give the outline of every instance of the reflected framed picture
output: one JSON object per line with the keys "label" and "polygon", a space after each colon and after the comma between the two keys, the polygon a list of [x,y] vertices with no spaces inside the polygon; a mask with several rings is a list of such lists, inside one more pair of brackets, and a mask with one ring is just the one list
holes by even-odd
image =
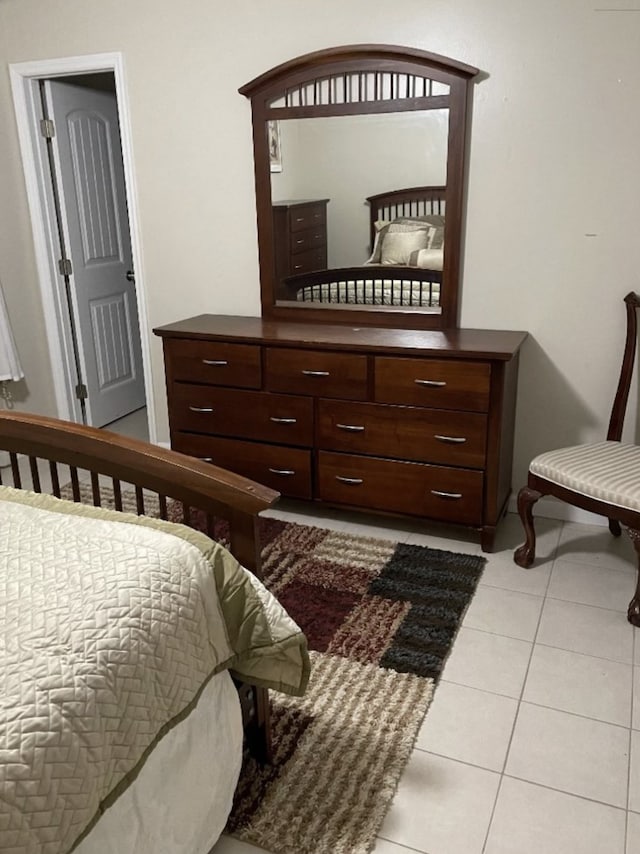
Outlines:
{"label": "reflected framed picture", "polygon": [[270,163],[270,172],[282,172],[282,153],[281,146],[280,123],[276,120],[268,121],[268,139]]}

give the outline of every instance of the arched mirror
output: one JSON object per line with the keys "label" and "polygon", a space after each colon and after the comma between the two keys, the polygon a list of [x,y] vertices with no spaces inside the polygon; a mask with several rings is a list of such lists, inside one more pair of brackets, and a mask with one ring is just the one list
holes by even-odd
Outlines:
{"label": "arched mirror", "polygon": [[471,82],[478,71],[470,66],[416,49],[379,45],[355,45],[319,51],[282,64],[239,89],[252,104],[258,235],[263,317],[270,318],[341,322],[439,329],[457,327],[460,284],[460,258],[468,107]]}

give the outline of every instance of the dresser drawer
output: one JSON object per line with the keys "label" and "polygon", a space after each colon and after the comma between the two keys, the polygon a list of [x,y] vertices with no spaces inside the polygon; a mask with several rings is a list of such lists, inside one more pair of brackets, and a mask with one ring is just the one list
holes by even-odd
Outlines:
{"label": "dresser drawer", "polygon": [[401,462],[320,451],[318,455],[318,483],[319,497],[325,501],[421,516],[467,524],[480,524],[482,519],[483,472],[409,462]]}
{"label": "dresser drawer", "polygon": [[326,268],[327,264],[326,247],[313,248],[291,255],[289,266],[290,275],[296,275],[317,270],[321,270]]}
{"label": "dresser drawer", "polygon": [[326,242],[326,231],[323,225],[322,227],[308,229],[303,231],[292,232],[290,236],[290,251],[293,256],[311,249],[320,249],[324,257],[326,254],[325,246]]}
{"label": "dresser drawer", "polygon": [[363,454],[475,468],[483,468],[486,457],[487,418],[485,414],[366,403],[354,403],[322,399],[318,403],[317,442],[319,448]]}
{"label": "dresser drawer", "polygon": [[489,408],[490,374],[491,370],[489,363],[470,361],[376,357],[375,362],[375,400],[379,402],[418,405],[436,408],[486,412]]}
{"label": "dresser drawer", "polygon": [[173,434],[172,447],[181,452],[208,461],[277,490],[283,495],[298,498],[311,498],[311,451],[209,436],[199,436],[177,432]]}
{"label": "dresser drawer", "polygon": [[168,360],[173,374],[173,380],[225,386],[236,386],[244,388],[261,388],[261,352],[259,346],[212,341],[165,339],[165,356]]}
{"label": "dresser drawer", "polygon": [[365,400],[367,396],[367,357],[363,355],[326,352],[314,350],[266,348],[265,384],[267,389],[273,391],[288,392],[306,395]]}
{"label": "dresser drawer", "polygon": [[270,442],[311,447],[313,443],[313,402],[311,398],[181,383],[174,385],[170,393],[171,422],[174,430],[194,432],[225,436],[233,436]]}
{"label": "dresser drawer", "polygon": [[290,231],[294,233],[320,225],[324,225],[326,218],[326,205],[323,201],[322,203],[313,203],[302,205],[296,205],[290,209]]}

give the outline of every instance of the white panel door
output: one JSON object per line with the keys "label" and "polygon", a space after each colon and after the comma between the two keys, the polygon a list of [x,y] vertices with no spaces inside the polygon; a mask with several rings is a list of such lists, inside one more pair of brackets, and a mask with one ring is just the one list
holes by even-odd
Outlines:
{"label": "white panel door", "polygon": [[71,290],[81,370],[88,394],[86,404],[88,424],[100,427],[146,404],[139,328],[116,100],[115,93],[87,88],[72,82],[47,81],[44,88],[48,111],[55,124],[53,143],[62,217],[66,225],[67,254],[72,263]]}

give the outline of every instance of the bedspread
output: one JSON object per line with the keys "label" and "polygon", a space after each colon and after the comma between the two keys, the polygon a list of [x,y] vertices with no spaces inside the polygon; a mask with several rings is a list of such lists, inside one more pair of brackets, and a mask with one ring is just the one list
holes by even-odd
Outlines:
{"label": "bedspread", "polygon": [[305,639],[274,598],[219,545],[185,527],[71,503],[0,487],[0,842],[0,850],[9,854],[64,854],[95,817],[103,800],[128,782],[158,738],[193,708],[203,687],[214,673],[229,667],[247,681],[293,693],[302,693],[309,675]]}

